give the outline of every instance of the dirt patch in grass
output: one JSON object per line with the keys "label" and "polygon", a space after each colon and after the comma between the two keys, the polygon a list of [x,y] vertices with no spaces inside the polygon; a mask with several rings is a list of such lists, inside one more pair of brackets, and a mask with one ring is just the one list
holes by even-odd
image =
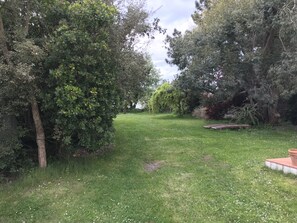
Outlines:
{"label": "dirt patch in grass", "polygon": [[163,166],[165,162],[163,161],[153,161],[149,163],[146,163],[144,166],[145,171],[148,172],[153,172],[159,169]]}
{"label": "dirt patch in grass", "polygon": [[206,155],[203,157],[203,161],[206,163],[213,162],[214,158],[210,155]]}

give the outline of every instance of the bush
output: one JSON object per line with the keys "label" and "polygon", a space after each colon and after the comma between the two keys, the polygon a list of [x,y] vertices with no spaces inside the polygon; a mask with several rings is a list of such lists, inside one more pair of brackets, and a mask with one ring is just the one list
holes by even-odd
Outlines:
{"label": "bush", "polygon": [[7,176],[12,173],[17,171],[20,166],[19,161],[19,155],[20,157],[22,147],[18,136],[15,132],[15,131],[7,129],[2,128],[0,131],[0,179]]}
{"label": "bush", "polygon": [[240,107],[246,104],[247,99],[248,95],[247,92],[243,91],[239,91],[233,95],[229,95],[229,97],[225,96],[227,95],[222,95],[218,93],[215,94],[206,92],[202,94],[201,103],[203,106],[207,108],[206,111],[206,115],[207,115],[209,119],[219,120],[224,118],[227,113],[232,107],[232,106],[236,107]]}
{"label": "bush", "polygon": [[257,104],[245,104],[244,106],[240,107],[233,107],[230,111],[231,114],[233,114],[233,121],[235,121],[237,123],[243,123],[253,125],[258,125],[261,119],[261,115],[258,111]]}
{"label": "bush", "polygon": [[207,106],[206,113],[207,116],[211,119],[220,120],[218,119],[223,119],[224,116],[227,112],[230,107],[230,102],[228,101],[226,102],[221,102],[211,105]]}
{"label": "bush", "polygon": [[114,8],[105,4],[101,1],[93,1],[75,1],[69,8],[69,22],[60,26],[55,33],[49,44],[49,56],[46,63],[51,71],[47,79],[49,88],[45,92],[43,99],[43,107],[46,113],[53,111],[53,116],[51,121],[55,123],[55,130],[54,135],[56,140],[61,143],[63,149],[73,149],[84,148],[95,151],[101,147],[109,144],[113,141],[114,135],[113,120],[118,113],[119,103],[119,94],[116,81],[116,74],[117,70],[114,65],[116,62],[112,43],[108,34],[114,21],[116,12]]}
{"label": "bush", "polygon": [[205,119],[209,119],[209,118],[206,113],[207,109],[206,107],[197,107],[199,108],[195,108],[192,113],[192,116],[198,118]]}
{"label": "bush", "polygon": [[156,89],[156,90],[152,95],[149,101],[149,108],[151,112],[156,113],[174,112],[178,115],[184,115],[187,110],[187,107],[184,93],[177,89],[175,87],[168,83],[164,83]]}

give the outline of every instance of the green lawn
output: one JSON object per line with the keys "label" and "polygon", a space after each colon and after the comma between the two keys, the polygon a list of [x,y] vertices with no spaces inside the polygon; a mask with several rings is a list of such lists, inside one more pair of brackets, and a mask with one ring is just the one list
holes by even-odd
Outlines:
{"label": "green lawn", "polygon": [[[249,130],[229,131],[231,130],[215,131],[202,128],[206,121],[189,118],[177,118],[171,115],[126,114],[120,116],[115,120],[116,134],[116,143],[115,150],[110,154],[102,158],[73,160],[66,163],[53,163],[45,170],[33,170],[22,179],[7,185],[0,185],[0,222],[142,222],[147,223],[170,222],[270,222],[294,222],[297,218],[297,177],[270,170],[264,167],[264,162],[266,158],[286,157],[288,148],[296,147],[297,141],[297,132],[288,127],[268,128],[268,127]],[[162,166],[155,171],[149,172],[145,171],[145,164],[157,162]]]}

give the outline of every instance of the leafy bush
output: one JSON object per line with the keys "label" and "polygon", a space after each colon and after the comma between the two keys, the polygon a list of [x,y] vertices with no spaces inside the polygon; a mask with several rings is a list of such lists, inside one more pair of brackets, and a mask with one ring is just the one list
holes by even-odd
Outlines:
{"label": "leafy bush", "polygon": [[114,130],[112,123],[114,118],[118,112],[118,93],[116,85],[115,67],[114,65],[115,61],[108,34],[116,12],[114,8],[106,5],[100,1],[91,0],[73,3],[69,9],[69,21],[61,26],[56,32],[49,46],[50,55],[47,59],[48,66],[52,69],[49,75],[48,86],[52,87],[44,97],[44,106],[47,112],[53,111],[52,122],[55,122],[55,128],[54,137],[62,143],[63,148],[70,148],[75,149],[83,147],[92,150],[96,150],[103,146],[110,144],[113,140]]}
{"label": "leafy bush", "polygon": [[183,115],[187,109],[184,94],[179,90],[175,88],[170,84],[169,83],[165,83],[158,87],[151,97],[149,102],[149,106],[150,110],[154,113],[170,112],[174,112],[179,115]]}
{"label": "leafy bush", "polygon": [[219,102],[219,103],[207,106],[206,112],[207,116],[211,119],[220,120],[218,119],[223,119],[224,116],[227,112],[230,107],[230,102],[226,101],[228,102]]}
{"label": "leafy bush", "polygon": [[207,106],[206,114],[209,118],[210,119],[214,119],[216,120],[223,119],[226,114],[230,110],[232,106],[236,107],[240,107],[246,103],[247,95],[247,94],[244,90],[233,95],[229,95],[229,97],[223,96],[219,94],[215,94],[215,95],[210,93],[208,94],[204,94],[202,103],[203,103],[206,108]]}
{"label": "leafy bush", "polygon": [[244,106],[240,107],[233,107],[230,111],[231,114],[233,114],[233,121],[237,122],[238,123],[244,123],[254,125],[258,125],[261,119],[261,115],[258,111],[257,104],[245,104]]}
{"label": "leafy bush", "polygon": [[9,174],[17,171],[20,166],[19,159],[20,155],[22,152],[22,147],[21,143],[17,134],[14,130],[10,129],[6,129],[2,128],[1,130],[0,128],[0,179]]}

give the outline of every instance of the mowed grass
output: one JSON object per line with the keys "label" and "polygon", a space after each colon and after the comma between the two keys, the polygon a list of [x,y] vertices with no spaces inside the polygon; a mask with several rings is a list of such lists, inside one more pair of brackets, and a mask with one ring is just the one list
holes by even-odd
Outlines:
{"label": "mowed grass", "polygon": [[[115,150],[105,157],[89,159],[75,159],[64,162],[51,163],[46,170],[33,170],[22,178],[12,183],[0,186],[0,222],[141,222],[147,223],[168,222],[294,222],[297,218],[297,177],[270,170],[264,167],[264,159],[271,158],[286,157],[288,149],[297,146],[297,132],[291,127],[265,127],[248,130],[233,131],[229,130],[217,131],[204,129],[205,121],[189,118],[178,118],[172,115],[126,114],[119,115],[115,121],[116,133],[116,143]],[[157,162],[161,165],[157,170],[149,172],[145,169],[146,164]]]}

